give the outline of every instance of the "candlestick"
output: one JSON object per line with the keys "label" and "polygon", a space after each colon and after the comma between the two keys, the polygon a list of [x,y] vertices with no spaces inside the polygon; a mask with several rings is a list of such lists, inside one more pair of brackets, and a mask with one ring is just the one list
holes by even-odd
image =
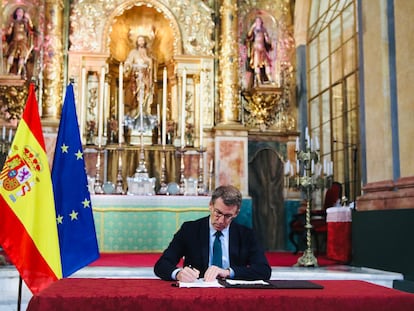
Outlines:
{"label": "candlestick", "polygon": [[185,191],[185,174],[184,176],[185,170],[184,154],[186,151],[182,146],[182,148],[178,150],[178,152],[180,155],[180,178],[179,193],[180,195],[184,195]]}
{"label": "candlestick", "polygon": [[119,144],[122,144],[123,140],[123,121],[124,115],[123,88],[123,65],[122,61],[119,65],[119,79],[118,108],[118,140]]}
{"label": "candlestick", "polygon": [[100,148],[102,144],[103,124],[103,116],[104,100],[105,80],[105,68],[103,65],[101,69],[101,74],[99,82],[100,86],[99,99],[99,103],[98,122],[98,145]]}
{"label": "candlestick", "polygon": [[165,145],[163,145],[162,152],[161,170],[160,183],[160,188],[158,192],[158,194],[164,195],[167,194],[166,172],[166,152]]}
{"label": "candlestick", "polygon": [[208,189],[207,194],[211,194],[213,190],[213,159],[210,160],[209,174],[208,185]]}
{"label": "candlestick", "polygon": [[122,168],[122,148],[119,148],[118,151],[118,164],[117,181],[115,191],[116,194],[125,194],[123,185]]}
{"label": "candlestick", "polygon": [[184,67],[183,71],[182,76],[183,74],[182,81],[182,104],[181,119],[182,117],[181,124],[181,147],[184,148],[185,146],[185,126],[186,122],[185,118],[186,112],[185,113],[186,99],[186,71]]}
{"label": "candlestick", "polygon": [[166,110],[167,104],[167,68],[165,67],[163,71],[163,92],[162,111],[162,145],[165,146],[166,142],[166,134],[167,136],[166,129],[166,120],[167,108]]}
{"label": "candlestick", "polygon": [[[295,266],[318,266],[317,260],[313,253],[312,244],[312,229],[313,227],[311,221],[312,199],[312,193],[319,189],[323,189],[325,187],[329,187],[329,176],[320,176],[321,168],[318,141],[310,137],[307,126],[303,134],[305,141],[305,145],[302,151],[300,150],[298,144],[298,138],[296,141],[296,175],[289,178],[285,183],[289,188],[292,187],[302,191],[307,204],[305,217],[306,223],[304,227],[306,234],[306,249],[303,255],[298,260]],[[329,165],[326,164],[326,159],[324,159],[324,169],[329,169]],[[292,169],[290,173],[294,173]]]}
{"label": "candlestick", "polygon": [[96,173],[94,185],[94,193],[97,194],[104,194],[103,187],[102,188],[103,184],[101,178],[100,172],[101,168],[101,148],[99,147],[97,151],[98,151],[97,157],[96,168]]}
{"label": "candlestick", "polygon": [[204,160],[204,156],[203,155],[204,151],[200,146],[199,155],[199,167],[198,186],[198,195],[205,195],[206,189],[205,190],[204,179],[204,168],[203,164]]}

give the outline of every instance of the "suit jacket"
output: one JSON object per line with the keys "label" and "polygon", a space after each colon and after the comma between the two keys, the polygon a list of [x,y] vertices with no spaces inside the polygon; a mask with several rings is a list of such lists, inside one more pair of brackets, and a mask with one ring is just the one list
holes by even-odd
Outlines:
{"label": "suit jacket", "polygon": [[[154,271],[157,276],[165,280],[171,280],[171,274],[176,269],[179,262],[184,256],[184,266],[190,265],[200,271],[200,277],[204,277],[203,276],[208,267],[209,261],[209,217],[205,217],[194,221],[185,222],[175,234],[169,245],[154,266]],[[229,228],[229,256],[230,266],[233,270],[235,279],[253,280],[258,279],[266,280],[271,278],[271,269],[265,256],[262,248],[258,242],[252,229],[232,221]]]}

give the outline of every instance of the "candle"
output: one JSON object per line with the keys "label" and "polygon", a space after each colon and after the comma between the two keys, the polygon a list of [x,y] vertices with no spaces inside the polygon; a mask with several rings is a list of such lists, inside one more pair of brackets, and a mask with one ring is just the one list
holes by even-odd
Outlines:
{"label": "candle", "polygon": [[181,114],[182,112],[181,119],[181,147],[184,148],[185,146],[185,126],[186,122],[185,117],[186,111],[185,113],[186,99],[186,71],[187,70],[183,69],[182,86],[182,109]]}
{"label": "candle", "polygon": [[165,67],[163,71],[163,92],[162,111],[162,145],[165,146],[166,144],[166,137],[167,133],[166,132],[166,120],[167,108],[166,110],[167,104],[167,68]]}
{"label": "candle", "polygon": [[295,151],[299,151],[299,137],[296,137],[296,144]]}
{"label": "candle", "polygon": [[82,67],[81,74],[81,95],[80,124],[80,135],[81,141],[83,138],[84,128],[85,124],[84,126],[85,121],[84,120],[85,116],[85,112],[86,104],[85,105],[86,97],[86,83],[87,85],[86,78],[86,68],[84,67]]}
{"label": "candle", "polygon": [[297,160],[296,163],[296,169],[298,175],[299,173],[300,167],[299,160]]}
{"label": "candle", "polygon": [[106,67],[102,66],[100,80],[99,79],[100,87],[99,97],[100,101],[99,103],[98,120],[98,145],[100,148],[102,143],[103,125],[103,116],[104,100],[105,80],[105,68]]}
{"label": "candle", "polygon": [[12,135],[13,133],[11,128],[9,129],[8,142],[11,142],[12,140]]}
{"label": "candle", "polygon": [[124,115],[123,88],[123,65],[122,61],[119,65],[119,79],[118,108],[118,140],[119,144],[122,144],[123,140],[123,121]]}
{"label": "candle", "polygon": [[[110,103],[109,94],[109,85],[105,80],[104,91],[104,113],[103,120],[107,120],[112,119],[111,115],[110,114],[110,110],[109,101]],[[107,132],[111,130],[108,127],[108,122],[103,122],[103,133],[107,133],[108,137],[110,134],[111,133]]]}
{"label": "candle", "polygon": [[200,141],[199,146],[200,144],[200,151],[203,147],[203,98],[202,93],[204,82],[204,70],[203,68],[200,74],[200,91],[199,110],[199,123],[200,121],[199,128],[199,133]]}
{"label": "candle", "polygon": [[290,174],[289,173],[290,167],[290,160],[287,160],[286,164],[285,162],[284,173],[286,175]]}
{"label": "candle", "polygon": [[[141,135],[143,135],[144,131],[143,117],[143,113],[144,95],[144,87],[143,76],[143,72],[140,70],[138,75],[139,79],[140,88],[139,93],[139,107],[140,123],[140,127]],[[143,139],[141,139],[141,146],[143,146]]]}
{"label": "candle", "polygon": [[3,126],[2,133],[2,139],[4,142],[6,134],[6,130],[5,126]]}
{"label": "candle", "polygon": [[209,171],[211,175],[213,172],[213,159],[210,160],[210,164]]}
{"label": "candle", "polygon": [[157,121],[159,125],[160,123],[160,107],[159,103],[157,103],[156,109]]}
{"label": "candle", "polygon": [[315,150],[318,151],[320,150],[319,142],[318,137],[319,136],[315,136]]}
{"label": "candle", "polygon": [[120,153],[119,152],[118,159],[118,170],[122,172],[122,157]]}

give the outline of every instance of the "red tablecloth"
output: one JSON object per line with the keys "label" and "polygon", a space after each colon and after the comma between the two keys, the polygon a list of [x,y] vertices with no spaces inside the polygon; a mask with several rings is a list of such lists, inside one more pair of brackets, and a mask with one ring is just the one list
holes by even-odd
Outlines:
{"label": "red tablecloth", "polygon": [[342,262],[347,263],[351,261],[352,247],[351,237],[352,235],[351,230],[352,226],[351,219],[351,209],[348,207],[333,207],[327,209],[327,249],[326,254],[329,259],[331,259]]}
{"label": "red tablecloth", "polygon": [[410,311],[414,310],[414,295],[396,290],[361,281],[313,281],[324,286],[324,289],[246,289],[224,288],[183,288],[171,287],[172,283],[155,279],[84,279],[68,278],[56,282],[38,294],[32,297],[27,309],[29,311],[69,310],[96,311],[117,310],[190,310],[194,311],[203,310],[225,311],[236,310],[240,311],[247,310],[284,310],[288,311],[295,310],[334,310],[338,311],[345,310],[362,311],[373,310],[377,311],[386,310]]}

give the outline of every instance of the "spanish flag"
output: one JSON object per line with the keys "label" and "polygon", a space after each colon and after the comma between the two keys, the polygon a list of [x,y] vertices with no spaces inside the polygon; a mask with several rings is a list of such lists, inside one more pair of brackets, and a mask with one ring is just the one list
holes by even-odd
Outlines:
{"label": "spanish flag", "polygon": [[26,105],[22,117],[17,128],[10,152],[6,160],[0,175],[0,244],[19,272],[21,277],[34,295],[54,281],[62,278],[62,272],[59,243],[56,221],[54,198],[50,171],[38,109],[34,87],[31,83]]}

